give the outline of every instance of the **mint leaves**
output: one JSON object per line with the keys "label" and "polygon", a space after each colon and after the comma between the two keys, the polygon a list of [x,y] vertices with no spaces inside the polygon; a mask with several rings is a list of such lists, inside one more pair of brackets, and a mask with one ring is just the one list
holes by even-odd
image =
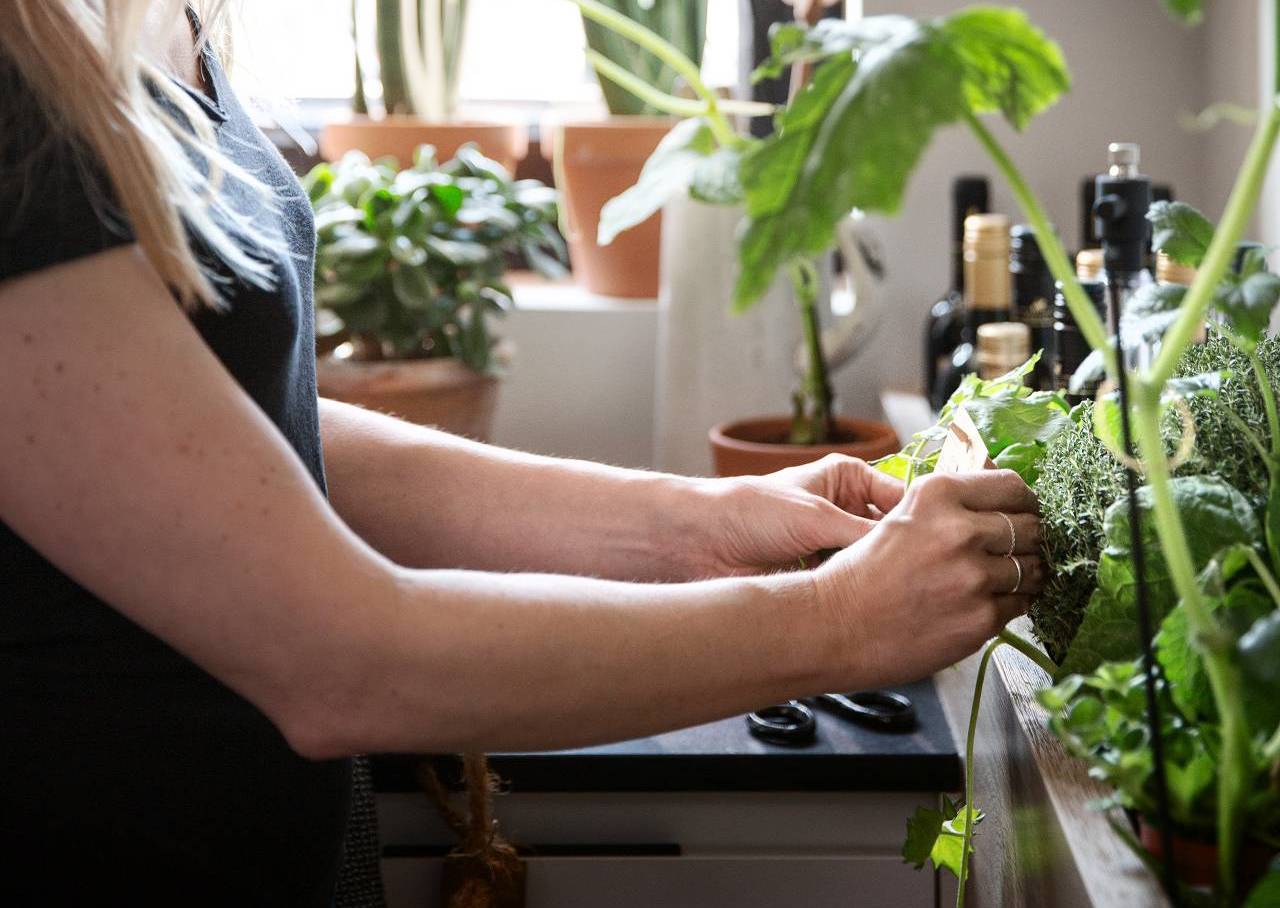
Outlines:
{"label": "mint leaves", "polygon": [[833,244],[835,224],[854,208],[891,214],[899,209],[909,177],[936,129],[970,115],[998,111],[1017,129],[1058,99],[1071,83],[1060,50],[1017,10],[983,6],[924,23],[898,16],[870,17],[855,24],[832,25],[802,33],[788,27],[775,32],[772,58],[761,69],[770,74],[799,59],[824,59],[810,84],[778,118],[776,134],[747,153],[742,170],[748,217],[740,248],[742,269],[735,293],[736,308],[748,307],[768,289],[777,270],[795,258],[820,253]]}

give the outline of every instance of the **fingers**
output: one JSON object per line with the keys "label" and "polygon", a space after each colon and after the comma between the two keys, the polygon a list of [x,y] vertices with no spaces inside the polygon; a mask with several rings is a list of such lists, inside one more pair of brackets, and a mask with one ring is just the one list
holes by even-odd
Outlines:
{"label": "fingers", "polygon": [[877,525],[875,520],[850,514],[833,505],[822,523],[822,529],[813,546],[813,550],[834,549],[842,549],[852,545],[861,539]]}
{"label": "fingers", "polygon": [[998,595],[1016,595],[1022,597],[1037,595],[1043,588],[1045,580],[1045,571],[1042,559],[1035,555],[1015,555],[1013,556],[989,556],[986,560],[986,569],[989,585],[987,590]]}
{"label": "fingers", "polygon": [[992,555],[1019,554],[1034,554],[1039,552],[1041,544],[1041,534],[1040,521],[1036,515],[1029,513],[986,512],[973,514],[971,518],[977,530],[984,550]]}
{"label": "fingers", "polygon": [[1035,494],[1016,472],[1009,470],[991,470],[962,474],[953,474],[937,477],[951,484],[955,489],[960,503],[970,510],[979,511],[1000,511],[1011,514],[1020,513],[1038,513],[1039,505]]}
{"label": "fingers", "polygon": [[900,503],[905,493],[906,487],[902,481],[878,470],[862,460],[843,455],[831,454],[818,463],[826,475],[825,487],[831,490],[830,499],[837,505],[848,512],[861,515],[868,513],[867,504],[873,505],[880,513],[887,513]]}
{"label": "fingers", "polygon": [[1031,596],[1004,594],[995,597],[993,601],[998,616],[997,621],[1001,628],[1010,621],[1026,613],[1032,600]]}

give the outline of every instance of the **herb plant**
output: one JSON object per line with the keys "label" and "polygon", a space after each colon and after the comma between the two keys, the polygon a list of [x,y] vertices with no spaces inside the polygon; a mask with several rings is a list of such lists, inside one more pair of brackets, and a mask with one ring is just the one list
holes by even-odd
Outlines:
{"label": "herb plant", "polygon": [[357,357],[368,359],[407,359],[454,356],[479,373],[494,369],[489,317],[502,315],[512,305],[511,292],[504,282],[509,256],[521,253],[534,268],[549,276],[562,276],[566,252],[556,228],[556,193],[535,180],[513,181],[502,166],[480,155],[473,146],[463,146],[454,160],[439,166],[431,146],[420,147],[413,166],[400,171],[390,159],[373,162],[359,152],[350,152],[337,165],[320,164],[307,175],[305,185],[315,211],[318,237],[315,298],[317,307],[331,315],[353,344]]}

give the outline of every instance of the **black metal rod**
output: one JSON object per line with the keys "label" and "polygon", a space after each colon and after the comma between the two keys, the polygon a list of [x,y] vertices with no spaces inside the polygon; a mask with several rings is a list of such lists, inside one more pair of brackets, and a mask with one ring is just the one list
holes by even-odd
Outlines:
{"label": "black metal rod", "polygon": [[1129,380],[1121,331],[1120,292],[1129,287],[1133,276],[1109,273],[1109,315],[1115,342],[1116,376],[1124,451],[1131,460],[1125,469],[1130,519],[1130,543],[1136,582],[1137,620],[1145,678],[1146,707],[1153,761],[1153,770],[1156,792],[1157,819],[1162,852],[1162,882],[1171,903],[1177,908],[1179,900],[1173,845],[1173,833],[1164,757],[1164,743],[1157,692],[1158,668],[1153,649],[1154,628],[1151,618],[1138,496],[1138,475],[1131,465],[1134,454],[1131,424]]}

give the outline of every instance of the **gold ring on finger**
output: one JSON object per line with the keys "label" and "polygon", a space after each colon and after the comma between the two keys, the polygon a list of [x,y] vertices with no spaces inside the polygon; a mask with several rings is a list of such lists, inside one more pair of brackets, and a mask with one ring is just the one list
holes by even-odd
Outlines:
{"label": "gold ring on finger", "polygon": [[1017,578],[1013,588],[1009,591],[1009,595],[1018,594],[1024,578],[1023,568],[1018,558],[1011,554],[1004,556],[1009,559],[1015,567],[1017,572]]}

